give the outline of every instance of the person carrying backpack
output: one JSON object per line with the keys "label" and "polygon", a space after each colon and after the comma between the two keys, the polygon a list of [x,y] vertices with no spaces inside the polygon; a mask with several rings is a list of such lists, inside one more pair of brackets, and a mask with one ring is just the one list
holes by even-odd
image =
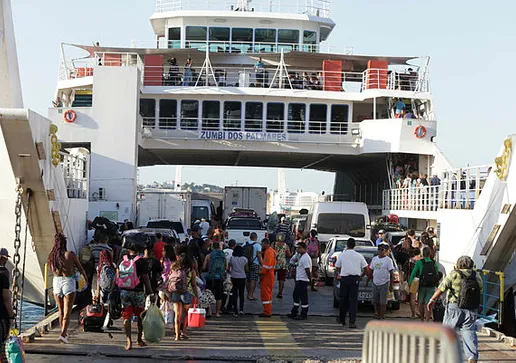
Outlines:
{"label": "person carrying backpack", "polygon": [[185,339],[189,339],[185,332],[188,325],[188,320],[187,315],[193,301],[194,296],[199,300],[196,284],[196,275],[193,258],[186,253],[180,253],[175,262],[171,265],[167,283],[168,292],[171,293],[171,298],[174,308],[175,318],[174,322],[175,330],[175,340]]}
{"label": "person carrying backpack", "polygon": [[250,235],[250,240],[244,246],[244,257],[246,257],[248,261],[248,265],[246,273],[246,280],[247,296],[248,300],[253,301],[257,300],[254,294],[259,276],[261,263],[260,260],[261,245],[257,241],[257,235],[254,231]]}
{"label": "person carrying backpack", "polygon": [[145,293],[144,288],[151,295],[152,289],[148,275],[148,267],[147,260],[140,256],[138,249],[136,245],[127,245],[128,255],[124,256],[118,267],[116,281],[117,285],[120,289],[120,295],[122,307],[122,314],[124,329],[126,336],[126,344],[125,349],[128,350],[132,349],[131,330],[131,325],[133,316],[137,316],[137,343],[139,347],[147,346],[143,339],[143,328],[141,314],[144,310],[145,300]]}
{"label": "person carrying backpack", "polygon": [[436,301],[443,293],[447,292],[446,306],[443,325],[459,330],[462,336],[463,350],[465,355],[468,359],[468,363],[476,363],[478,359],[478,343],[475,324],[477,317],[477,312],[482,298],[483,288],[483,282],[481,274],[474,270],[474,261],[468,256],[461,256],[457,261],[455,269],[445,277],[431,298],[427,306],[427,310],[432,311]]}
{"label": "person carrying backpack", "polygon": [[430,257],[432,250],[428,247],[423,247],[423,258],[417,261],[411,274],[409,281],[409,285],[411,284],[415,277],[419,277],[418,299],[419,305],[420,317],[422,321],[429,321],[431,315],[429,311],[426,311],[426,306],[430,300],[436,289],[439,284],[438,264]]}
{"label": "person carrying backpack", "polygon": [[207,277],[206,288],[208,289],[215,295],[216,303],[216,317],[221,317],[221,312],[222,300],[224,292],[224,288],[223,286],[226,275],[226,271],[228,270],[228,263],[219,243],[215,242],[213,245],[213,249],[211,253],[206,256],[203,267],[203,271],[207,271],[206,279]]}

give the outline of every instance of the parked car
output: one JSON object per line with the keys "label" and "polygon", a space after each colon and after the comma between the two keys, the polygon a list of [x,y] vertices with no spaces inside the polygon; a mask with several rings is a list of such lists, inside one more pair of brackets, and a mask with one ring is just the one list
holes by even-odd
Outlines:
{"label": "parked car", "polygon": [[[347,236],[338,236],[330,238],[330,239],[324,248],[319,261],[320,269],[324,277],[325,277],[326,285],[331,286],[333,283],[334,278],[335,264],[337,257],[346,247],[346,242],[351,237]],[[364,246],[375,246],[371,240],[362,238],[355,238],[356,244],[357,247]]]}
{"label": "parked car", "polygon": [[143,228],[150,228],[157,229],[155,228],[163,229],[161,228],[174,230],[178,236],[178,241],[183,242],[187,240],[188,236],[186,225],[183,221],[175,221],[163,219],[156,219],[147,221],[147,225]]}
{"label": "parked car", "polygon": [[254,232],[258,235],[257,242],[261,243],[263,238],[267,237],[267,231],[260,219],[254,212],[243,212],[243,210],[239,210],[236,212],[231,214],[226,222],[225,229],[225,239],[227,240],[234,239],[238,245],[242,245],[249,241],[250,234]]}
{"label": "parked car", "polygon": [[179,236],[174,230],[161,228],[147,228],[143,227],[145,228],[140,228],[131,230],[123,231],[122,237],[127,234],[130,234],[136,232],[141,232],[147,234],[149,237],[148,247],[151,249],[156,241],[156,233],[162,233],[162,238],[165,243],[170,243],[172,237],[177,241],[179,241]]}
{"label": "parked car", "polygon": [[[392,260],[395,268],[394,275],[393,291],[389,292],[388,299],[387,308],[391,310],[400,310],[400,285],[399,270],[395,259],[391,251],[390,257]],[[367,278],[365,277],[361,279],[359,284],[358,299],[359,303],[365,304],[366,303],[371,303],[372,297],[372,282],[371,280],[366,288],[366,284]],[[373,257],[378,254],[378,249],[375,247],[368,247],[363,246],[355,248],[355,251],[363,255],[369,265]],[[333,304],[335,308],[338,308],[340,303],[340,283],[335,283],[333,291]]]}

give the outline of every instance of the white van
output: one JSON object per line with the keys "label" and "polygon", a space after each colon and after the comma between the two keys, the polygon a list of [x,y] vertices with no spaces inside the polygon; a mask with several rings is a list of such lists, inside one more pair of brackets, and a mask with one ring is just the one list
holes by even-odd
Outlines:
{"label": "white van", "polygon": [[370,222],[368,209],[366,203],[352,202],[318,202],[313,205],[307,218],[306,227],[306,232],[314,228],[318,233],[318,239],[322,242],[328,242],[331,237],[340,236],[346,235],[352,237],[371,240]]}

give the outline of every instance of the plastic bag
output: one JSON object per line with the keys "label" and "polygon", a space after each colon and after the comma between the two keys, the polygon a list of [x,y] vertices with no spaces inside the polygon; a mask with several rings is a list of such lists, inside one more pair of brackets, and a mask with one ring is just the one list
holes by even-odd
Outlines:
{"label": "plastic bag", "polygon": [[146,341],[152,343],[158,343],[165,335],[165,328],[166,326],[164,318],[161,311],[156,305],[157,304],[152,303],[146,311],[142,313],[143,319],[143,330]]}
{"label": "plastic bag", "polygon": [[172,325],[174,322],[174,313],[172,309],[171,305],[169,301],[164,301],[161,305],[160,310],[162,313],[166,325]]}
{"label": "plastic bag", "polygon": [[11,328],[10,336],[5,343],[5,352],[7,357],[8,363],[25,363],[25,353],[23,344],[22,339],[18,337],[17,331]]}

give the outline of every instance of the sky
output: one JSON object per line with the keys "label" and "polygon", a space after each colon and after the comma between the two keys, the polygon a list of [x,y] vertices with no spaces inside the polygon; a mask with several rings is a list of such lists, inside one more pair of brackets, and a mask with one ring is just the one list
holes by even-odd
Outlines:
{"label": "sky", "polygon": [[[430,75],[434,104],[438,122],[437,144],[455,167],[492,163],[501,146],[505,136],[516,132],[516,125],[512,108],[516,73],[512,64],[516,58],[516,26],[513,18],[516,11],[516,2],[508,0],[495,0],[488,2],[477,0],[433,0],[429,1],[401,0],[333,0],[331,18],[338,24],[327,42],[334,47],[352,46],[355,54],[413,56],[430,56]],[[45,115],[55,93],[61,42],[88,44],[98,41],[103,45],[130,46],[132,40],[153,40],[153,32],[148,20],[154,9],[154,0],[91,0],[84,2],[66,0],[11,0],[13,12],[24,101],[25,106]],[[274,190],[278,187],[278,169],[210,167],[183,167],[182,181],[222,185],[264,185]],[[319,192],[332,190],[334,174],[305,170],[289,170],[285,172],[287,189]],[[172,180],[175,176],[175,166],[140,168],[139,181],[143,183]]]}

